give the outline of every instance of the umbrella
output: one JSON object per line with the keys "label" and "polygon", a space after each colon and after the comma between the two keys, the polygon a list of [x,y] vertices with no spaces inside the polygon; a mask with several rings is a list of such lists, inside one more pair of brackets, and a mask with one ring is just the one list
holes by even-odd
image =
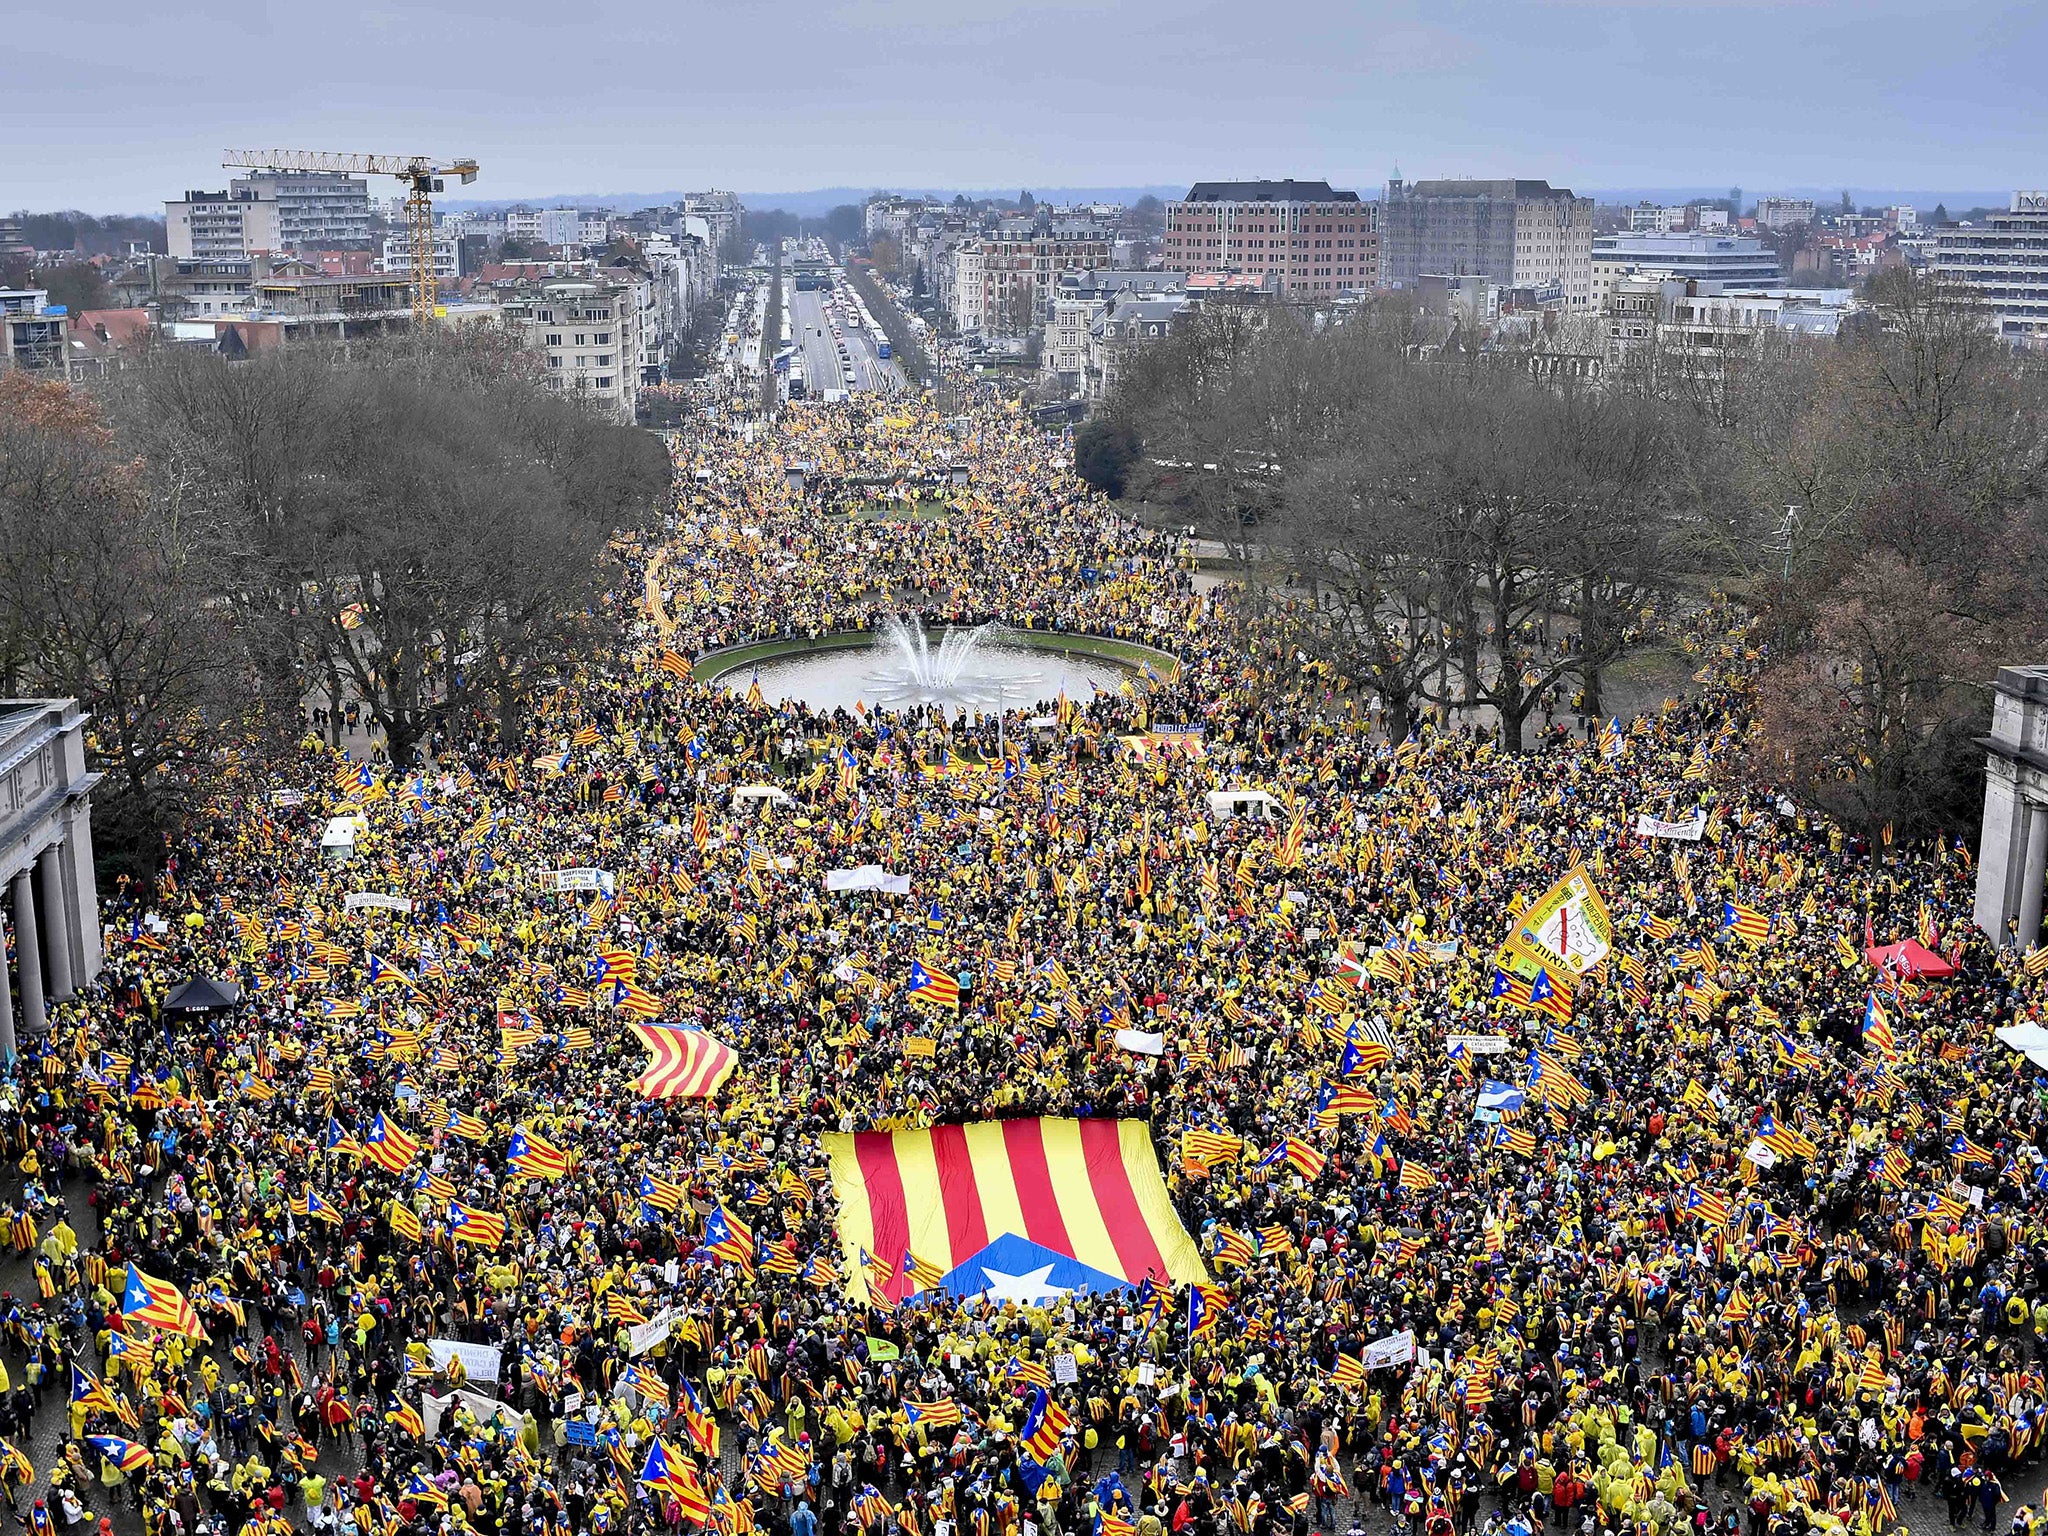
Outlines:
{"label": "umbrella", "polygon": [[165,1000],[162,1009],[163,1014],[184,1013],[206,1013],[238,1007],[241,1001],[241,989],[236,983],[201,976],[189,979],[172,990]]}

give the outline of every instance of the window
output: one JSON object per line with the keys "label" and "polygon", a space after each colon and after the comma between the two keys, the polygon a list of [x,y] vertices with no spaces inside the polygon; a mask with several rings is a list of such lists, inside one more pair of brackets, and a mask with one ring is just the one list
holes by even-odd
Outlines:
{"label": "window", "polygon": [[549,333],[546,337],[546,344],[550,347],[558,347],[562,345],[562,337],[561,333]]}
{"label": "window", "polygon": [[612,378],[609,375],[597,377],[594,382],[597,389],[606,390],[612,387]]}
{"label": "window", "polygon": [[597,366],[607,367],[612,365],[612,354],[606,353],[597,355],[596,362]]}

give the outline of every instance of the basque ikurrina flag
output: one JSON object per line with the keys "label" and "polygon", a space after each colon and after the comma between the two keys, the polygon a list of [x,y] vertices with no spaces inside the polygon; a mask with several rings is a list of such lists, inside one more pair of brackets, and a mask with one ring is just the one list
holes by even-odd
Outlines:
{"label": "basque ikurrina flag", "polygon": [[866,1252],[889,1267],[877,1287],[890,1303],[920,1287],[899,1259],[914,1251],[921,1269],[937,1268],[943,1288],[960,1297],[982,1294],[1029,1303],[1074,1291],[1096,1293],[1140,1285],[1149,1277],[1162,1287],[1208,1280],[1208,1271],[1170,1201],[1143,1122],[1044,1118],[939,1126],[909,1131],[827,1135],[824,1139],[839,1210],[848,1292],[855,1300],[867,1300],[872,1276],[859,1259]]}
{"label": "basque ikurrina flag", "polygon": [[651,1053],[649,1061],[631,1085],[641,1096],[650,1099],[707,1098],[715,1094],[737,1065],[737,1052],[714,1037],[690,1025],[633,1021],[628,1026]]}

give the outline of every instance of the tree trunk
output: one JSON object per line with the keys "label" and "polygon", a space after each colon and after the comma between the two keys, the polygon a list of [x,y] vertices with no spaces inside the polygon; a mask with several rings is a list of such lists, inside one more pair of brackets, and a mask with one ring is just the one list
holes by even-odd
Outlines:
{"label": "tree trunk", "polygon": [[501,678],[497,701],[497,728],[499,749],[501,753],[509,755],[519,746],[522,732],[523,718],[523,692]]}

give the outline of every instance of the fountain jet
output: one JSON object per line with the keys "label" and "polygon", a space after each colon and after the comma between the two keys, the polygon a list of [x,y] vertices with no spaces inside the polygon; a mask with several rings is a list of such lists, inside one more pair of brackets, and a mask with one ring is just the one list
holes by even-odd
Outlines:
{"label": "fountain jet", "polygon": [[877,628],[878,649],[885,663],[865,679],[876,690],[875,702],[889,708],[931,705],[980,711],[1000,704],[1004,697],[1033,698],[1042,680],[1037,674],[1008,673],[1000,677],[976,665],[981,652],[1000,644],[1006,628],[992,621],[970,629],[948,629],[934,650],[919,616],[886,616]]}

